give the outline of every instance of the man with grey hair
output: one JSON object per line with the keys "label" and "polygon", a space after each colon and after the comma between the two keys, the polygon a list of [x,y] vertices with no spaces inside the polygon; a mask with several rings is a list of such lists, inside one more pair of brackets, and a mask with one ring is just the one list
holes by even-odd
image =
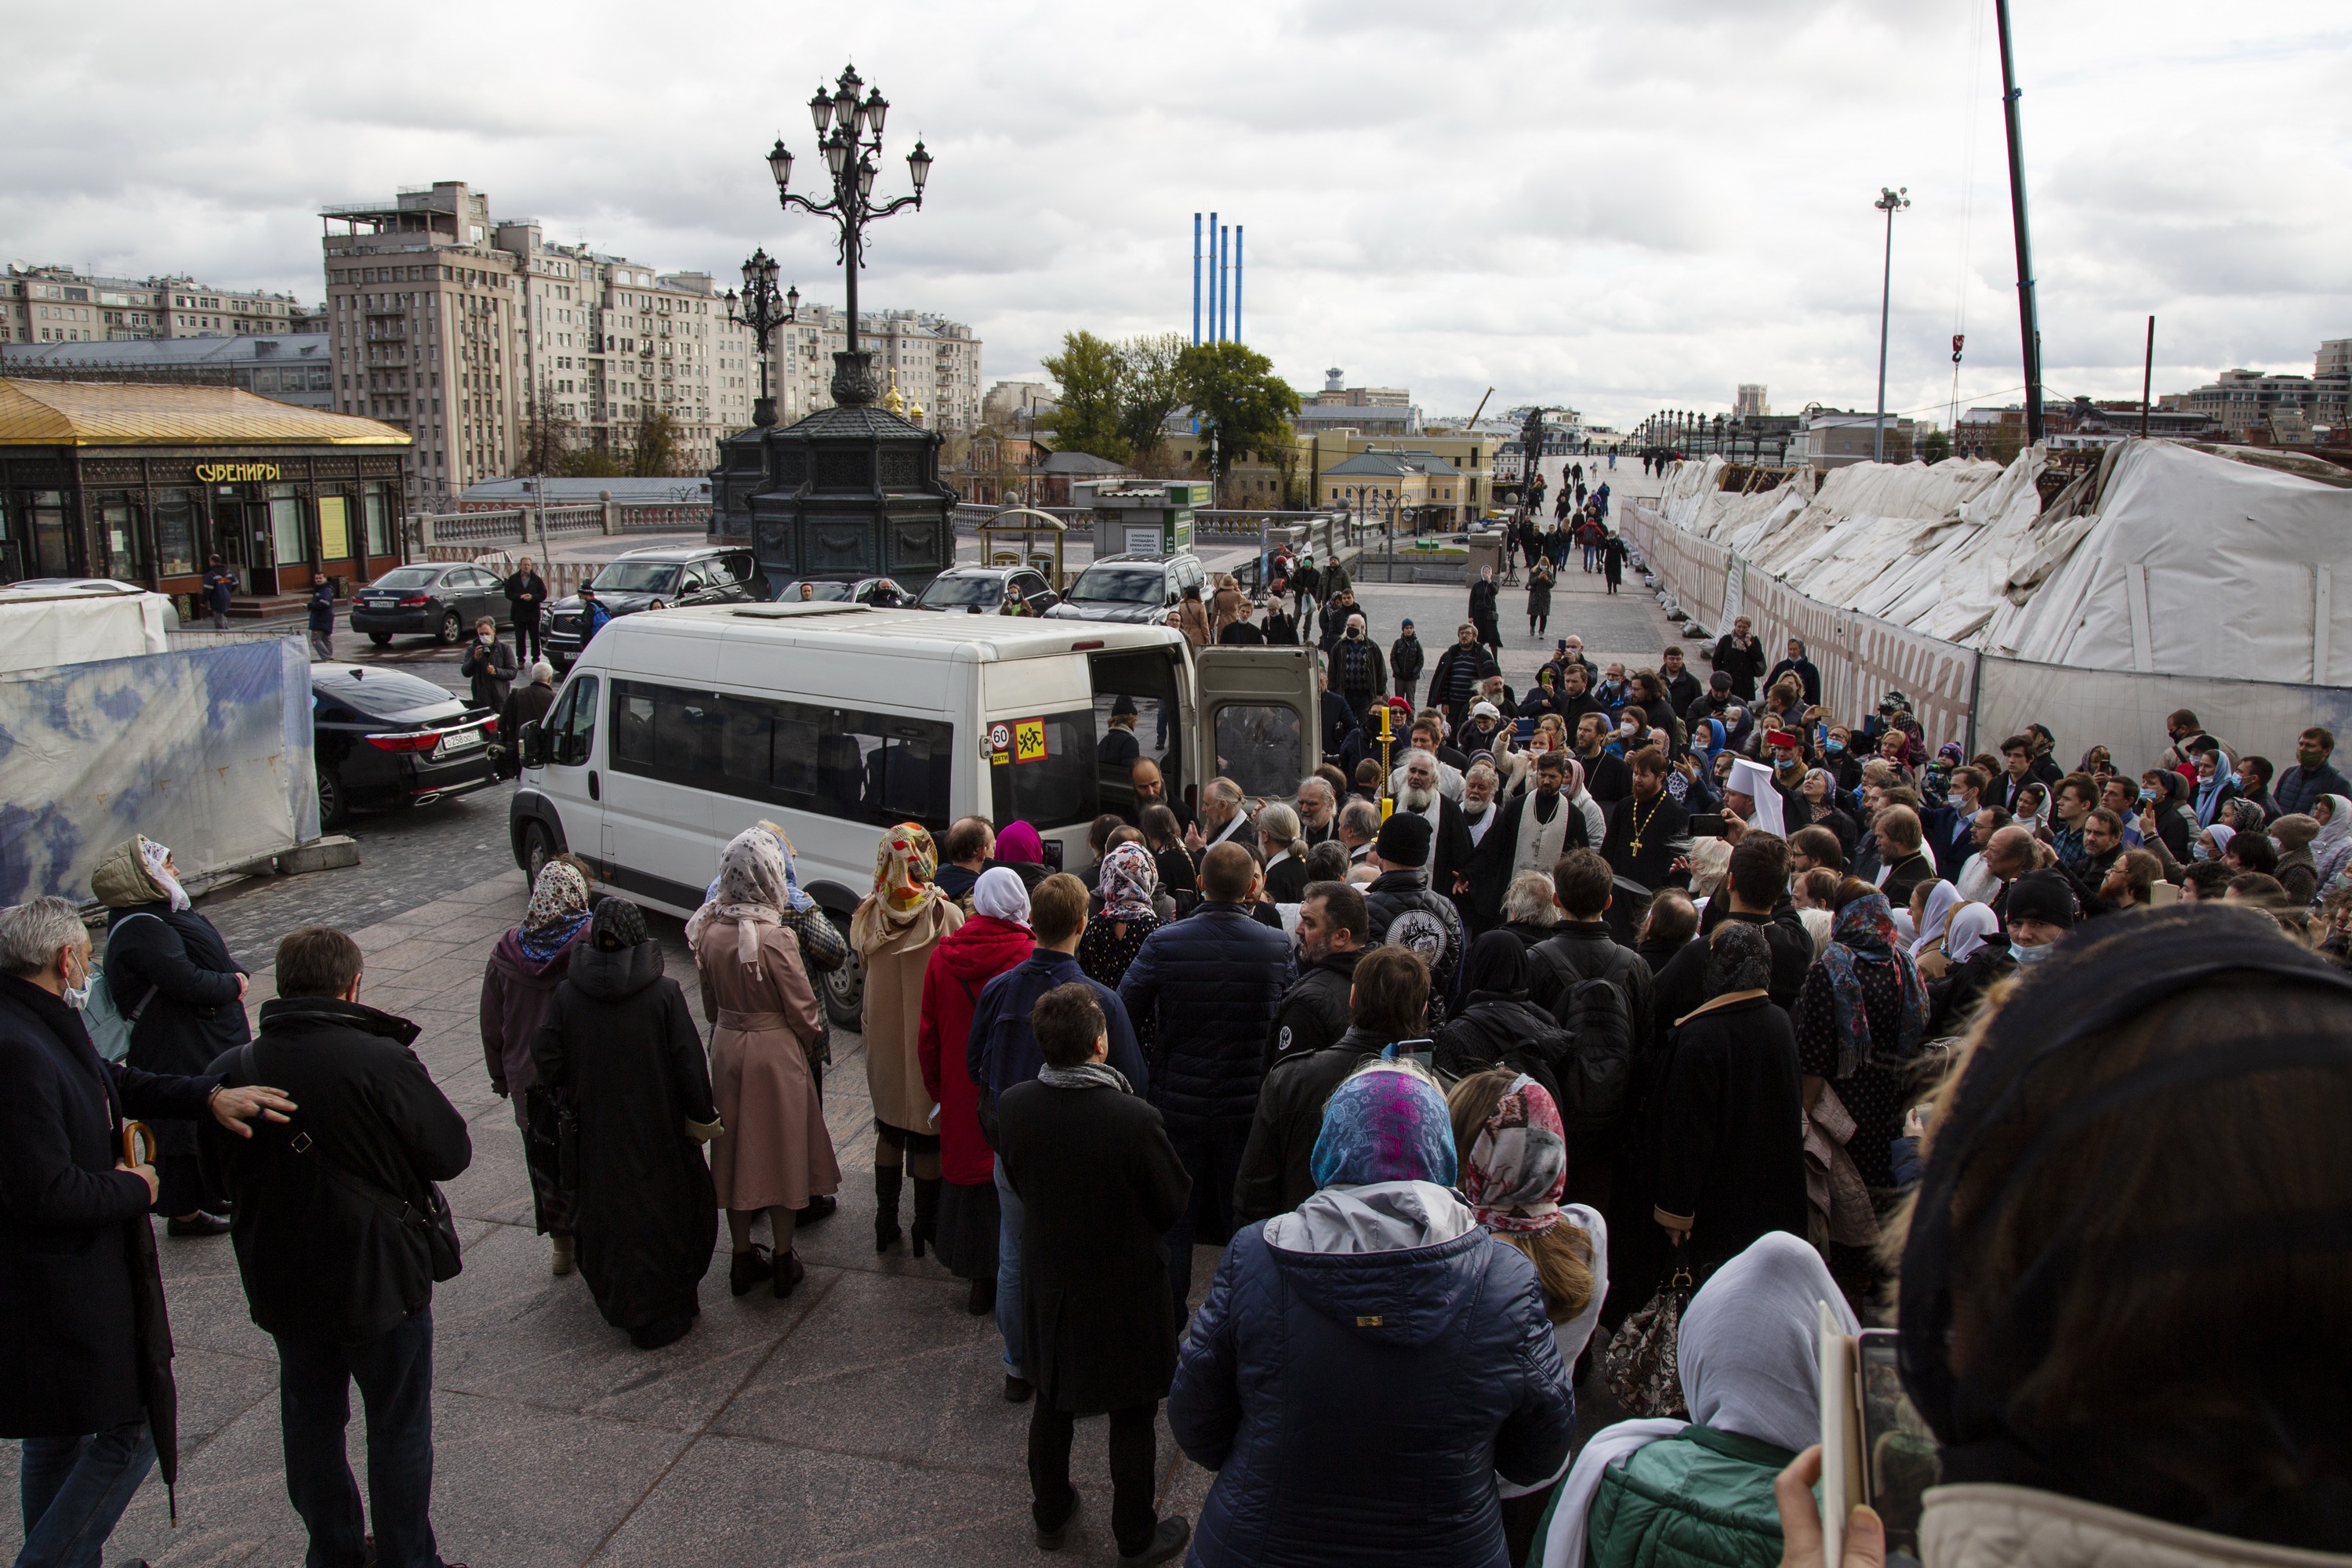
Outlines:
{"label": "man with grey hair", "polygon": [[[1433,847],[1430,863],[1430,886],[1439,893],[1450,895],[1457,890],[1457,879],[1469,863],[1474,848],[1459,805],[1441,789],[1440,763],[1431,752],[1415,748],[1405,752],[1401,764],[1402,784],[1395,791],[1398,810],[1423,816],[1430,824],[1433,833]],[[1466,890],[1466,883],[1461,883],[1459,890]]]}
{"label": "man with grey hair", "polygon": [[1186,830],[1186,847],[1198,862],[1210,847],[1229,841],[1240,843],[1246,848],[1252,844],[1250,816],[1244,809],[1245,796],[1237,783],[1229,777],[1220,776],[1210,781],[1200,792],[1199,820]]}
{"label": "man with grey hair", "polygon": [[502,749],[501,764],[507,777],[519,776],[522,725],[543,721],[555,699],[553,666],[542,658],[530,666],[526,683],[516,686],[507,700],[500,719],[499,740]]}
{"label": "man with grey hair", "polygon": [[294,1104],[275,1088],[223,1089],[219,1077],[158,1075],[100,1058],[80,1016],[92,978],[89,936],[73,902],[47,896],[0,910],[0,1437],[20,1438],[25,1541],[17,1563],[96,1564],[106,1540],[155,1457],[157,1436],[171,1441],[170,1341],[153,1236],[146,1216],[159,1187],[153,1165],[124,1158],[124,1119],[212,1119],[242,1137],[256,1116],[284,1122]]}
{"label": "man with grey hair", "polygon": [[1301,781],[1295,798],[1304,840],[1311,847],[1328,841],[1336,831],[1337,801],[1328,781],[1318,776],[1310,775]]}
{"label": "man with grey hair", "polygon": [[1381,824],[1378,809],[1371,802],[1355,799],[1342,808],[1339,817],[1338,838],[1348,849],[1351,865],[1362,865],[1377,837]]}
{"label": "man with grey hair", "polygon": [[1509,931],[1529,951],[1556,934],[1562,919],[1550,873],[1531,869],[1512,878],[1503,903],[1504,929]]}

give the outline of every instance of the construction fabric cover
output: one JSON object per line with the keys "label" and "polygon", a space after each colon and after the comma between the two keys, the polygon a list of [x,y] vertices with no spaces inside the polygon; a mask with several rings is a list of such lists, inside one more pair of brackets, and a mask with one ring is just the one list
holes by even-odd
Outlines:
{"label": "construction fabric cover", "polygon": [[27,670],[163,651],[179,621],[169,598],[163,595],[126,589],[121,592],[0,587],[0,670]]}
{"label": "construction fabric cover", "polygon": [[172,847],[184,882],[290,848],[319,835],[308,657],[299,639],[278,637],[0,674],[0,906],[52,894],[88,903],[90,874],[105,852],[137,832]]}
{"label": "construction fabric cover", "polygon": [[[2133,440],[2108,448],[2102,464],[2043,508],[2037,487],[2045,454],[2031,447],[2007,466],[1961,458],[1933,465],[1857,464],[1747,495],[1720,491],[1723,459],[1679,463],[1656,507],[1669,523],[1730,552],[1744,564],[1748,595],[1762,574],[1809,598],[1985,654],[2088,668],[2330,685],[2352,684],[2352,604],[2337,605],[2334,581],[2352,566],[2352,491],[2165,442]],[[1685,600],[1705,616],[1722,606]]]}

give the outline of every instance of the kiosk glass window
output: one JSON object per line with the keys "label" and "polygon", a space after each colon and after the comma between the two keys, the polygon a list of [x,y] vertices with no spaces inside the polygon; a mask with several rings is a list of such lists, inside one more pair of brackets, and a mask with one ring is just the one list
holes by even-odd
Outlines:
{"label": "kiosk glass window", "polygon": [[71,574],[64,498],[59,490],[33,491],[30,516],[34,562],[37,574],[45,576],[63,576]]}
{"label": "kiosk glass window", "polygon": [[309,559],[308,542],[302,524],[300,502],[293,493],[293,487],[272,485],[268,501],[272,545],[276,563],[280,566],[302,563]]}
{"label": "kiosk glass window", "polygon": [[142,543],[128,491],[103,492],[99,499],[99,515],[107,552],[109,574],[120,579],[135,582],[144,580],[148,564],[143,557]]}
{"label": "kiosk glass window", "polygon": [[391,510],[385,484],[379,481],[366,484],[362,498],[367,552],[372,556],[389,556],[394,553],[391,520]]}
{"label": "kiosk glass window", "polygon": [[190,575],[197,573],[197,505],[186,489],[168,489],[156,492],[152,513],[156,556],[156,570],[159,576]]}

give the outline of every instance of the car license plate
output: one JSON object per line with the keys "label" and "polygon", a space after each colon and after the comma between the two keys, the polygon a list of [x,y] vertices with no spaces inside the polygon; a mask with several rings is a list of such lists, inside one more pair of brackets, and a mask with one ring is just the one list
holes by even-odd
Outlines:
{"label": "car license plate", "polygon": [[480,730],[469,730],[465,731],[445,735],[440,743],[436,754],[444,757],[484,746],[487,738]]}

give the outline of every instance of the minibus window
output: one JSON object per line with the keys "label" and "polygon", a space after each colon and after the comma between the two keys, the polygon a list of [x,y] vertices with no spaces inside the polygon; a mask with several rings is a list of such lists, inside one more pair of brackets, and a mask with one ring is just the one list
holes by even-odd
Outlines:
{"label": "minibus window", "polygon": [[1012,722],[1013,748],[1003,762],[992,754],[991,764],[994,820],[1001,824],[1020,819],[1041,830],[1088,824],[1101,808],[1097,763],[1095,711],[1089,708]]}
{"label": "minibus window", "polygon": [[1216,709],[1213,726],[1218,773],[1234,780],[1245,795],[1269,798],[1286,797],[1296,790],[1306,768],[1299,714],[1288,706],[1226,702]]}

